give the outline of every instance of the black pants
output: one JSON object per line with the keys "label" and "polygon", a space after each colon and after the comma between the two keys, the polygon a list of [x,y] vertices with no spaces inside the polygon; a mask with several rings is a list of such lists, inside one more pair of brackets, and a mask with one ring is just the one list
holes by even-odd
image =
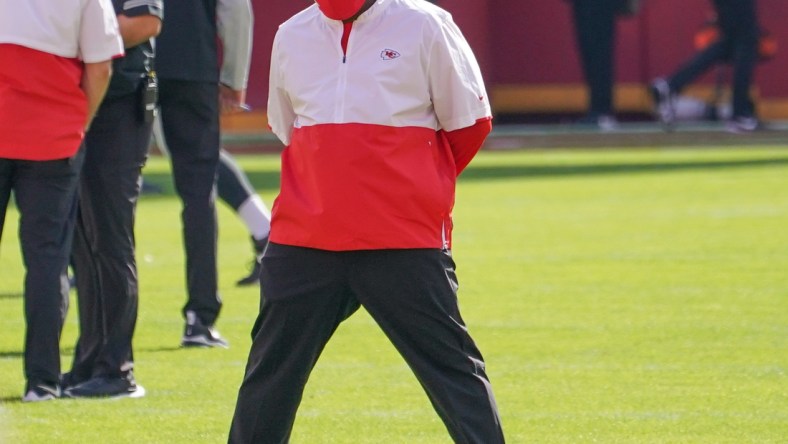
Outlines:
{"label": "black pants", "polygon": [[[237,212],[241,205],[256,193],[246,174],[237,163],[233,157],[224,149],[220,149],[219,158],[219,163],[217,169],[217,194],[220,199]],[[160,130],[154,124],[154,136],[158,149],[165,155],[169,157],[169,150]]]}
{"label": "black pants", "polygon": [[253,342],[243,382],[240,388],[229,439],[231,443],[284,443],[288,441],[307,378],[326,344],[340,323],[363,305],[394,345],[414,372],[455,442],[495,444],[504,442],[497,408],[481,354],[469,335],[459,312],[456,296],[457,285],[454,262],[448,252],[437,250],[395,250],[332,252],[274,244],[270,244],[262,260],[261,286],[262,306],[253,330]]}
{"label": "black pants", "polygon": [[20,213],[20,242],[26,272],[24,288],[26,331],[24,358],[25,376],[31,386],[40,383],[57,386],[60,375],[60,357],[59,348],[60,336],[68,304],[68,285],[66,273],[72,243],[76,205],[76,190],[83,159],[83,151],[79,151],[73,158],[49,161],[29,161],[0,159],[0,235],[2,230],[10,194],[13,189],[17,207]]}
{"label": "black pants", "polygon": [[183,203],[182,219],[186,260],[186,272],[188,292],[188,299],[182,312],[194,311],[204,325],[213,325],[221,309],[221,299],[218,294],[217,271],[217,219],[215,203],[215,187],[220,144],[218,97],[218,85],[214,83],[161,79],[159,99],[164,136],[169,150],[176,190]]}
{"label": "black pants", "polygon": [[758,56],[758,27],[755,0],[714,0],[715,7],[721,32],[721,39],[696,55],[683,65],[668,80],[671,90],[678,92],[714,65],[724,62],[729,62],[733,64],[733,116],[738,117],[748,117],[754,115],[754,107],[749,94],[749,90],[751,85]]}
{"label": "black pants", "polygon": [[613,114],[614,53],[615,35],[615,23],[616,11],[620,6],[621,0],[573,0],[573,18],[581,64],[589,93],[588,114],[592,116]]}
{"label": "black pants", "polygon": [[138,304],[138,282],[135,255],[135,242],[134,227],[137,201],[140,193],[140,173],[146,161],[152,125],[143,122],[139,113],[139,98],[135,93],[121,97],[104,99],[85,141],[86,149],[85,163],[80,181],[79,208],[72,259],[78,291],[80,334],[75,351],[70,383],[76,383],[98,376],[119,377],[133,368],[132,341],[136,323]]}

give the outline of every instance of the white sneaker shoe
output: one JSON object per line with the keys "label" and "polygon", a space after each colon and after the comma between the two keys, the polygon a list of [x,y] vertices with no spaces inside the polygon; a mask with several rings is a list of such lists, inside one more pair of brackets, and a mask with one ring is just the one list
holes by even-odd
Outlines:
{"label": "white sneaker shoe", "polygon": [[52,400],[61,397],[61,391],[59,387],[42,384],[38,384],[28,388],[22,399],[22,402],[39,402]]}
{"label": "white sneaker shoe", "polygon": [[734,117],[726,123],[726,130],[731,133],[740,134],[749,133],[758,130],[761,126],[759,121],[754,117]]}
{"label": "white sneaker shoe", "polygon": [[672,127],[676,119],[676,115],[674,101],[674,95],[667,81],[662,78],[657,78],[651,84],[650,89],[654,103],[654,114],[663,125],[668,128]]}

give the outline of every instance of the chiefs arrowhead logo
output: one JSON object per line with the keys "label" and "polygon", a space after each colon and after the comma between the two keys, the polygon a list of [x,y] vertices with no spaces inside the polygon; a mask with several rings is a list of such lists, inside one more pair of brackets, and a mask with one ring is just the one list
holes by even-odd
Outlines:
{"label": "chiefs arrowhead logo", "polygon": [[401,54],[398,52],[394,50],[390,49],[384,49],[381,53],[380,55],[382,60],[392,60],[398,58]]}

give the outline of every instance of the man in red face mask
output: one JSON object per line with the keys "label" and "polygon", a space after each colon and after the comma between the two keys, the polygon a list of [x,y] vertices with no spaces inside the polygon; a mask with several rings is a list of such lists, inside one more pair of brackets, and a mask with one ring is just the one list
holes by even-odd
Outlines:
{"label": "man in red face mask", "polygon": [[339,324],[363,306],[413,370],[455,443],[499,444],[505,441],[484,361],[461,317],[457,301],[458,284],[451,252],[452,217],[456,180],[480,148],[491,127],[491,112],[480,70],[471,49],[447,12],[424,0],[321,0],[284,23],[274,37],[267,118],[273,131],[286,146],[282,154],[281,191],[273,206],[269,244],[261,260],[261,309],[253,329],[254,338],[229,437],[231,443],[288,443],[306,381],[320,354]]}

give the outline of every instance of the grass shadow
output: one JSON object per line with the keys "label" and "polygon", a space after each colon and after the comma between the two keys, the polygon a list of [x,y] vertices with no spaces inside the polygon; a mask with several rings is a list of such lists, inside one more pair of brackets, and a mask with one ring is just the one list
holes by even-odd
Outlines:
{"label": "grass shadow", "polygon": [[[742,168],[777,166],[788,165],[788,157],[777,158],[723,161],[717,162],[698,161],[694,162],[635,163],[619,163],[544,165],[478,166],[471,165],[461,176],[461,180],[481,180],[515,178],[526,178],[565,177],[643,173],[654,173]],[[274,192],[278,190],[280,185],[280,173],[276,171],[245,170],[250,182],[257,191]],[[169,198],[175,194],[174,186],[170,172],[143,173],[145,180],[161,189],[161,194],[144,194],[144,199]]]}
{"label": "grass shadow", "polygon": [[23,351],[0,351],[0,359],[18,358],[21,359],[24,355]]}
{"label": "grass shadow", "polygon": [[[24,357],[24,350],[7,350],[3,351],[0,351],[0,359],[7,358],[5,359],[14,358],[18,358],[20,359]],[[68,347],[61,347],[60,352],[61,356],[72,356],[75,349],[72,345]]]}
{"label": "grass shadow", "polygon": [[141,352],[150,353],[169,352],[173,352],[188,349],[181,346],[163,346],[159,347],[147,347],[145,348],[135,347],[135,352],[139,353]]}
{"label": "grass shadow", "polygon": [[769,159],[740,160],[715,162],[655,163],[621,163],[566,165],[526,165],[504,166],[488,166],[470,167],[461,175],[461,180],[481,180],[515,178],[528,178],[563,177],[641,173],[653,173],[726,169],[777,166],[788,165],[788,158],[773,158]]}
{"label": "grass shadow", "polygon": [[[191,348],[179,346],[144,347],[135,347],[136,352],[156,353],[161,352],[174,352],[184,350],[188,350]],[[0,359],[11,359],[15,358],[22,359],[24,356],[24,350],[8,350],[6,351],[0,351]],[[61,356],[69,356],[74,354],[74,347],[61,348]]]}
{"label": "grass shadow", "polygon": [[[146,172],[143,169],[143,177],[145,182],[158,188],[159,193],[143,193],[143,199],[168,198],[176,194],[174,184],[170,172],[166,171],[162,172],[158,171]],[[280,172],[276,171],[261,171],[245,169],[245,172],[253,188],[258,191],[275,191],[279,189]]]}

